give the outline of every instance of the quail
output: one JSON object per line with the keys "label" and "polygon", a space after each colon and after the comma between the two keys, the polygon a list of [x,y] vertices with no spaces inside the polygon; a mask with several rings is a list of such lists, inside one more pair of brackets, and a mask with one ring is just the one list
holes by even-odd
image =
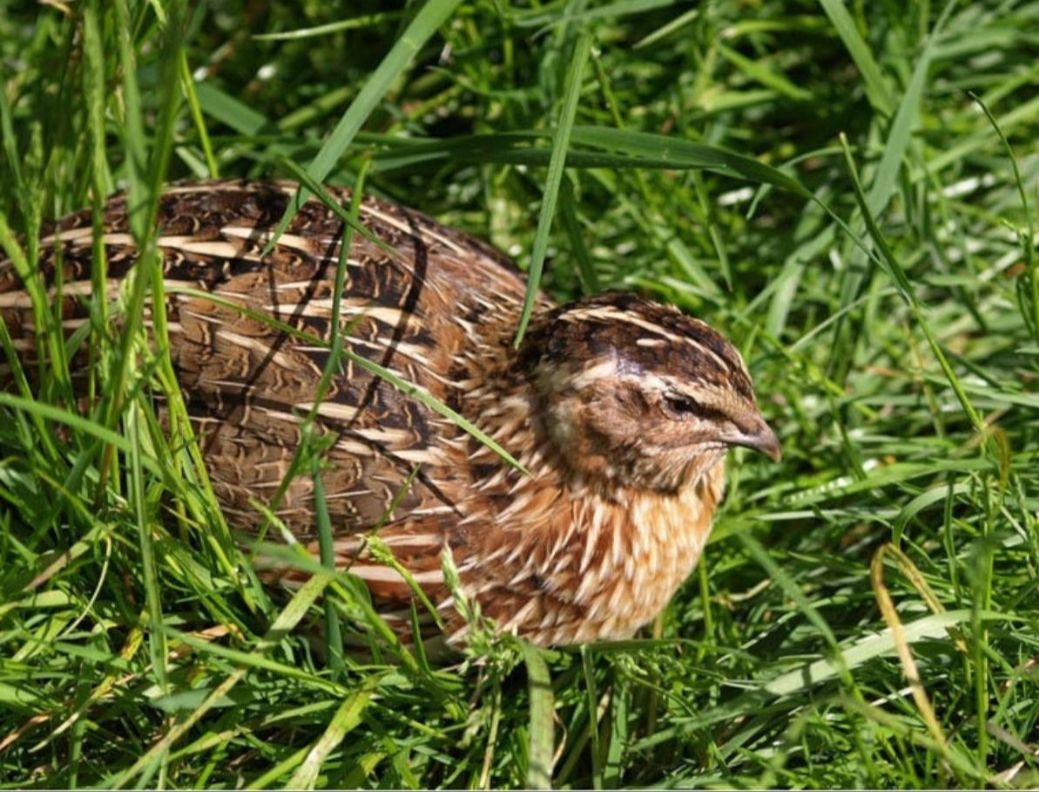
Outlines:
{"label": "quail", "polygon": [[[231,525],[248,533],[265,520],[252,501],[269,501],[282,484],[299,443],[303,416],[315,409],[320,430],[331,438],[322,482],[334,532],[337,564],[363,580],[381,611],[402,633],[410,630],[411,582],[375,558],[365,545],[372,530],[441,613],[449,642],[465,641],[466,627],[445,577],[444,555],[450,553],[462,592],[500,629],[547,646],[627,638],[657,615],[698,562],[723,493],[725,453],[730,446],[748,446],[778,461],[781,445],[759,411],[748,370],[734,346],[704,322],[638,295],[610,292],[559,305],[541,294],[521,345],[513,344],[527,284],[520,270],[487,244],[406,208],[367,195],[358,216],[368,234],[352,234],[339,324],[347,349],[393,372],[480,428],[521,463],[521,471],[462,427],[366,368],[346,359],[321,400],[317,385],[331,353],[334,287],[345,223],[316,197],[307,201],[266,251],[298,185],[285,182],[210,181],[174,184],[161,197],[156,234],[166,283],[171,357],[218,500]],[[60,219],[40,242],[40,270],[52,284],[60,261],[64,327],[70,331],[88,321],[94,235],[89,211]],[[138,259],[125,197],[114,197],[106,206],[101,239],[107,254],[109,300]],[[30,299],[9,261],[0,262],[0,313],[21,355],[29,361],[35,348]],[[274,510],[298,540],[316,551],[313,479],[294,477]],[[266,573],[287,584],[305,573],[277,567]],[[330,187],[331,197],[348,206],[349,191]]]}

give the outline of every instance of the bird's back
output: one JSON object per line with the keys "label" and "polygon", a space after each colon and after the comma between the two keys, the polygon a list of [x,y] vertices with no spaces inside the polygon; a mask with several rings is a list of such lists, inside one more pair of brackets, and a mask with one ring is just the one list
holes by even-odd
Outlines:
{"label": "bird's back", "polygon": [[[344,222],[315,198],[304,205],[267,255],[262,253],[296,189],[288,183],[204,182],[175,185],[161,198],[157,236],[168,300],[171,355],[190,411],[197,424],[213,485],[232,521],[245,528],[263,519],[249,500],[268,501],[282,483],[297,448],[302,420],[317,402],[318,426],[335,436],[324,481],[333,520],[338,531],[361,530],[422,509],[450,506],[462,484],[454,479],[443,448],[460,430],[353,359],[345,361],[320,400],[317,388],[329,358],[335,286]],[[452,383],[468,376],[458,365],[482,344],[492,344],[517,319],[525,282],[509,261],[483,243],[416,213],[370,197],[362,202],[359,219],[367,232],[354,232],[339,309],[345,349],[393,372],[441,401],[452,401]],[[50,286],[57,260],[63,263],[64,322],[68,330],[89,321],[82,295],[89,294],[94,240],[89,211],[65,217],[41,243],[41,271]],[[109,294],[114,297],[138,258],[124,197],[113,198],[106,207],[103,236],[108,262]],[[34,345],[29,298],[9,261],[0,263],[0,311],[22,353],[30,359]],[[312,480],[306,476],[295,478],[275,512],[303,538],[313,531]],[[349,192],[332,189],[331,196],[349,208]],[[401,491],[417,465],[419,474],[407,493]],[[386,512],[396,498],[396,513]]]}

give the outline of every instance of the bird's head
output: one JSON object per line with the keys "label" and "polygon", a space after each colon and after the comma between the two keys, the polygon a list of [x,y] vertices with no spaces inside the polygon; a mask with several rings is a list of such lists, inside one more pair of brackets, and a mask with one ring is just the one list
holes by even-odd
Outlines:
{"label": "bird's head", "polygon": [[782,452],[776,436],[759,412],[747,368],[735,347],[711,327],[672,308],[629,294],[609,293],[573,302],[542,315],[527,335],[521,352],[527,374],[534,387],[547,433],[572,471],[603,483],[672,491],[690,483],[716,464],[733,445],[750,447],[778,461]]}

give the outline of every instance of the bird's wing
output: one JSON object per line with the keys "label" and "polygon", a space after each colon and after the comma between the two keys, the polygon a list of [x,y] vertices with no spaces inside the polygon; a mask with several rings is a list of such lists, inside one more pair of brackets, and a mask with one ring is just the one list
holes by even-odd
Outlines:
{"label": "bird's wing", "polygon": [[[262,519],[250,500],[267,501],[281,485],[299,443],[301,426],[311,412],[332,446],[324,479],[335,528],[346,533],[373,527],[418,465],[411,491],[400,498],[395,518],[423,505],[452,503],[450,465],[443,467],[443,444],[458,432],[452,424],[372,372],[360,359],[373,362],[442,401],[449,398],[456,352],[472,342],[461,314],[471,296],[478,311],[490,300],[512,305],[522,296],[522,280],[488,247],[423,216],[374,199],[365,199],[360,216],[369,233],[356,232],[346,262],[346,280],[340,303],[340,330],[347,356],[322,395],[317,388],[330,357],[336,276],[344,225],[336,215],[315,200],[304,205],[267,255],[262,255],[294,191],[294,184],[210,183],[174,185],[161,199],[156,242],[168,297],[171,355],[190,410],[202,436],[205,455],[216,492],[238,526],[254,525]],[[95,245],[89,212],[65,217],[41,242],[44,279],[51,283],[61,261],[66,325],[71,329],[89,320],[87,305]],[[125,196],[108,202],[101,241],[106,251],[109,296],[116,298],[138,259]],[[30,304],[9,262],[0,262],[0,310],[27,360],[34,346]],[[312,482],[305,475],[290,486],[276,509],[292,530],[306,537],[313,531]],[[347,204],[348,193],[336,190],[335,197]]]}

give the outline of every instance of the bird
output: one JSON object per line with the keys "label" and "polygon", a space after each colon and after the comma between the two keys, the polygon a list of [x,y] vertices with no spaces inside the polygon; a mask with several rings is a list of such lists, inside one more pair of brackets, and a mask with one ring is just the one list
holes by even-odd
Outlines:
{"label": "bird", "polygon": [[[270,519],[253,502],[267,503],[298,543],[317,556],[314,479],[298,475],[283,489],[309,411],[329,445],[321,478],[333,532],[336,566],[362,579],[380,613],[402,634],[409,633],[417,588],[435,608],[448,645],[464,645],[471,626],[458,604],[461,596],[496,630],[548,647],[631,638],[662,611],[700,558],[725,489],[725,455],[732,446],[748,447],[778,461],[782,446],[758,406],[750,375],[738,350],[719,331],[675,308],[630,292],[609,291],[560,304],[539,291],[523,342],[514,344],[528,283],[516,264],[488,244],[393,202],[366,194],[358,205],[359,228],[347,252],[338,328],[349,356],[320,398],[318,385],[331,353],[336,276],[346,227],[342,215],[314,196],[302,204],[280,236],[276,230],[300,185],[284,181],[213,180],[172,183],[161,196],[154,233],[167,295],[169,353],[216,496],[229,524],[248,535]],[[139,256],[125,194],[108,199],[97,237],[89,209],[58,220],[39,240],[40,268],[53,295],[59,262],[66,332],[88,323],[94,246],[106,249],[108,299],[115,299]],[[0,263],[0,312],[20,356],[31,363],[34,346],[30,297],[9,260]],[[430,396],[486,434],[520,463],[511,464],[458,420],[430,407]],[[289,586],[306,579],[306,573],[281,563],[268,566],[266,577]],[[349,207],[351,190],[329,186],[326,197]],[[360,360],[372,361],[408,384],[390,382]],[[370,547],[372,535],[397,561],[390,564]]]}

